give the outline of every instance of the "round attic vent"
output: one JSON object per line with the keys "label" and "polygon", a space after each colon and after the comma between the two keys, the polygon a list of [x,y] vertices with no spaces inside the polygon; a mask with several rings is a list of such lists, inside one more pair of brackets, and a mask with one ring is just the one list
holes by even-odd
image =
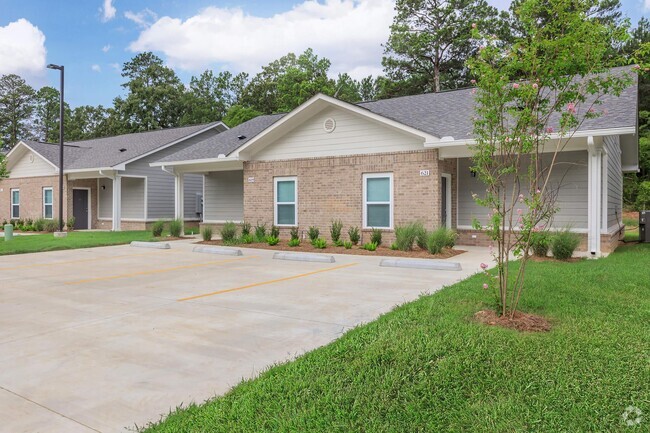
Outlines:
{"label": "round attic vent", "polygon": [[334,119],[332,118],[327,118],[324,122],[323,126],[325,131],[328,133],[330,133],[334,131],[336,127],[336,123]]}

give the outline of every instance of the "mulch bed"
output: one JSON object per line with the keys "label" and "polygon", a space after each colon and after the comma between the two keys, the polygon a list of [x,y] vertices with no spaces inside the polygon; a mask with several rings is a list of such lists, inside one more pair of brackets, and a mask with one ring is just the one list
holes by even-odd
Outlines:
{"label": "mulch bed", "polygon": [[577,257],[573,257],[566,260],[559,260],[553,257],[542,257],[531,255],[528,259],[534,262],[546,262],[567,263],[573,263],[578,262],[583,260],[585,258]]}
{"label": "mulch bed", "polygon": [[[350,249],[329,245],[324,249],[318,249],[312,246],[308,241],[303,241],[298,247],[289,247],[285,239],[275,246],[270,246],[266,243],[256,243],[235,245],[244,248],[251,248],[282,251],[299,252],[322,253],[374,256],[406,257],[411,258],[436,259],[446,259],[464,253],[464,250],[450,249],[444,249],[440,254],[434,255],[425,250],[415,247],[413,251],[406,251],[392,250],[387,247],[379,246],[376,251],[369,251],[362,249],[358,246],[354,246]],[[224,246],[224,242],[220,240],[214,240],[210,241],[200,241],[199,244]]]}
{"label": "mulch bed", "polygon": [[524,332],[547,332],[551,330],[551,325],[548,320],[540,316],[517,311],[511,320],[509,313],[504,316],[500,316],[493,310],[482,310],[474,314],[474,318],[479,322],[491,326],[498,326]]}

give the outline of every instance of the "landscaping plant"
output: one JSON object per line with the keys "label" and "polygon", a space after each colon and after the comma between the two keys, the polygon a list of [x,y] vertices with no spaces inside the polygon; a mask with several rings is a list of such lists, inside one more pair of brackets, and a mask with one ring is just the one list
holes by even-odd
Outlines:
{"label": "landscaping plant", "polygon": [[34,222],[33,226],[35,231],[40,232],[44,231],[45,224],[45,220],[42,218],[37,218]]}
{"label": "landscaping plant", "polygon": [[[626,28],[608,24],[589,12],[595,3],[590,0],[559,0],[550,2],[530,0],[523,0],[512,13],[520,31],[511,43],[505,44],[494,35],[481,33],[481,23],[473,24],[473,42],[481,46],[477,54],[467,65],[473,77],[475,100],[473,171],[481,182],[481,194],[472,195],[476,202],[487,209],[487,220],[474,221],[473,228],[485,231],[493,244],[496,269],[492,273],[488,272],[486,286],[496,291],[499,315],[514,317],[522,292],[533,231],[547,226],[557,210],[556,201],[558,186],[553,183],[551,176],[556,168],[557,157],[585,120],[608,115],[597,109],[606,94],[619,95],[632,81],[629,74],[610,75],[607,68],[613,60],[611,47],[627,38]],[[512,268],[511,257],[521,262]]]}
{"label": "landscaping plant", "polygon": [[325,239],[319,238],[317,238],[312,241],[312,244],[315,248],[319,249],[323,249],[327,247],[327,243]]}
{"label": "landscaping plant", "polygon": [[412,251],[414,243],[418,240],[422,233],[426,233],[423,224],[419,222],[415,222],[403,226],[399,226],[395,227],[395,234],[396,238],[395,245],[396,249],[403,251]]}
{"label": "landscaping plant", "polygon": [[161,236],[164,229],[165,223],[163,220],[158,220],[153,223],[152,228],[152,233],[154,237],[159,237]]}
{"label": "landscaping plant", "polygon": [[279,242],[279,238],[275,236],[269,235],[266,240],[268,245],[270,246],[274,246],[278,244]]}
{"label": "landscaping plant", "polygon": [[290,232],[290,238],[291,240],[295,240],[299,239],[299,228],[297,227],[291,227]]}
{"label": "landscaping plant", "polygon": [[183,221],[179,219],[175,219],[170,221],[169,225],[170,235],[173,237],[177,238],[182,236],[183,230]]}
{"label": "landscaping plant", "polygon": [[355,226],[349,228],[348,233],[349,238],[351,242],[355,245],[357,245],[361,239],[360,232],[359,228]]}
{"label": "landscaping plant", "polygon": [[337,247],[341,247],[345,244],[344,243],[343,241],[339,239],[339,240],[334,241],[333,244]]}
{"label": "landscaping plant", "polygon": [[368,242],[362,246],[362,248],[368,251],[376,251],[378,244],[374,242]]}
{"label": "landscaping plant", "polygon": [[432,254],[437,254],[441,253],[443,249],[448,245],[450,236],[448,228],[441,227],[427,234],[426,249]]}
{"label": "landscaping plant", "polygon": [[44,227],[44,230],[51,233],[56,232],[59,228],[59,223],[58,219],[52,219],[50,220],[46,220]]}
{"label": "landscaping plant", "polygon": [[530,234],[530,244],[534,255],[538,257],[546,257],[549,251],[551,238],[549,232],[545,230],[537,230]]}
{"label": "landscaping plant", "polygon": [[255,227],[255,238],[257,242],[264,242],[265,239],[267,234],[266,223],[262,223],[261,226],[259,222],[258,222]]}
{"label": "landscaping plant", "polygon": [[67,229],[70,231],[74,230],[74,228],[76,220],[74,216],[71,216],[67,218],[66,223]]}
{"label": "landscaping plant", "polygon": [[299,238],[293,238],[289,240],[288,245],[291,247],[296,247],[300,245],[300,243],[301,243]]}
{"label": "landscaping plant", "polygon": [[247,222],[243,222],[241,225],[241,233],[242,237],[245,236],[250,235],[251,233],[251,224]]}
{"label": "landscaping plant", "polygon": [[381,229],[373,228],[371,232],[370,243],[373,243],[377,245],[377,246],[381,245],[382,241],[382,233]]}
{"label": "landscaping plant", "polygon": [[274,237],[279,238],[280,233],[280,229],[274,225],[272,225],[269,233],[271,237]]}
{"label": "landscaping plant", "polygon": [[203,241],[211,241],[212,239],[213,231],[211,227],[207,226],[206,226],[202,229],[201,233]]}
{"label": "landscaping plant", "polygon": [[554,234],[551,240],[551,251],[554,257],[559,260],[567,260],[572,257],[573,254],[580,243],[580,235],[571,231],[567,228]]}
{"label": "landscaping plant", "polygon": [[233,222],[226,222],[223,226],[220,231],[223,242],[233,242],[235,239],[237,235],[237,227],[235,223]]}
{"label": "landscaping plant", "polygon": [[311,242],[312,242],[320,237],[319,236],[320,232],[318,228],[314,226],[310,226],[308,230],[308,236]]}
{"label": "landscaping plant", "polygon": [[343,225],[342,221],[339,218],[338,220],[334,220],[331,222],[330,231],[331,240],[335,243],[339,242]]}
{"label": "landscaping plant", "polygon": [[343,245],[345,249],[351,249],[353,245],[354,244],[350,241],[344,241]]}
{"label": "landscaping plant", "polygon": [[254,242],[255,240],[254,236],[249,233],[250,234],[244,235],[242,235],[240,239],[241,243],[246,244],[250,244]]}

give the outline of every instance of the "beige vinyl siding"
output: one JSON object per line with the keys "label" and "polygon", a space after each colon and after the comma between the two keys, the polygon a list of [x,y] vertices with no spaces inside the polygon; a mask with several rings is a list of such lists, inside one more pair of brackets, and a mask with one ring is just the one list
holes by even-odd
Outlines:
{"label": "beige vinyl siding", "polygon": [[607,227],[603,227],[604,230],[622,223],[622,206],[623,202],[622,198],[623,182],[623,178],[621,162],[621,152],[619,136],[609,136],[604,139],[605,146],[607,153],[607,174],[605,178],[607,191]]}
{"label": "beige vinyl siding", "polygon": [[[588,211],[588,183],[587,154],[585,150],[559,153],[556,165],[552,172],[550,184],[553,189],[559,188],[557,203],[559,210],[554,217],[553,227],[558,228],[570,227],[574,229],[587,229]],[[482,223],[486,222],[489,209],[480,206],[472,199],[472,194],[476,192],[480,197],[485,191],[485,187],[477,177],[471,177],[470,172],[471,162],[470,158],[458,158],[458,226],[470,226],[475,217]],[[545,155],[546,162],[551,155]],[[521,191],[525,195],[528,191]]]}
{"label": "beige vinyl siding", "polygon": [[113,181],[108,178],[98,178],[98,219],[112,219],[112,202]]}
{"label": "beige vinyl siding", "polygon": [[39,155],[31,151],[27,151],[16,163],[11,169],[9,174],[9,178],[39,177],[44,176],[51,176],[57,173],[54,167],[47,162]]}
{"label": "beige vinyl siding", "polygon": [[[380,124],[358,115],[339,108],[328,108],[319,113],[262,150],[253,156],[253,160],[277,160],[301,158],[336,156],[417,150],[423,150],[423,141],[405,133]],[[332,133],[326,132],[323,125],[327,118],[332,118],[336,123],[336,127]]]}
{"label": "beige vinyl siding", "polygon": [[239,221],[243,220],[243,171],[238,170],[236,171],[227,171],[210,173],[205,176],[204,217],[204,221]]}
{"label": "beige vinyl siding", "polygon": [[145,219],[145,178],[140,178],[122,177],[121,180],[122,195],[121,193],[122,219]]}

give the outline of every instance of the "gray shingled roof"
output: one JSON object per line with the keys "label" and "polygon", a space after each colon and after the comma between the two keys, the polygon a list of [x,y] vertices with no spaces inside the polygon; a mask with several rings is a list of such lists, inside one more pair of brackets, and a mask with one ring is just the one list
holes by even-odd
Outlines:
{"label": "gray shingled roof", "polygon": [[[103,168],[112,167],[138,157],[203,130],[216,126],[220,122],[183,127],[163,129],[81,141],[64,143],[64,164],[65,170]],[[58,144],[45,143],[22,140],[49,161],[58,166],[59,152]]]}
{"label": "gray shingled roof", "polygon": [[266,115],[259,116],[221,133],[179,151],[157,161],[158,162],[167,162],[217,158],[219,154],[228,155],[240,147],[281,118],[287,114],[282,112],[282,114]]}

